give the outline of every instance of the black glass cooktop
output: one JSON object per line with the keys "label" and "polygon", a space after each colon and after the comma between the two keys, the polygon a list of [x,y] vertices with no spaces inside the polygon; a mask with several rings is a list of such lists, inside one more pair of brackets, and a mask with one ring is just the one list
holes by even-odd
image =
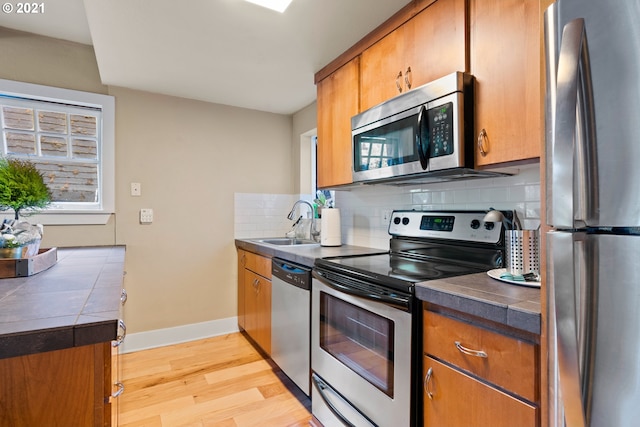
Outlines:
{"label": "black glass cooktop", "polygon": [[327,258],[316,261],[316,266],[367,280],[371,280],[378,283],[412,290],[414,284],[419,282],[481,272],[487,270],[465,265],[440,261],[419,260],[391,254],[380,254],[376,255],[357,256],[338,258]]}

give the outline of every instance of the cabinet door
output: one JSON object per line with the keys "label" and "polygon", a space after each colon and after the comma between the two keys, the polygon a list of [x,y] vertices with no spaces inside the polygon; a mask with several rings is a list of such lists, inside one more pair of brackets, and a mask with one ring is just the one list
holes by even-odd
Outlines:
{"label": "cabinet door", "polygon": [[257,315],[258,321],[256,336],[256,340],[265,353],[269,355],[271,351],[271,281],[261,278],[256,289],[256,304],[258,311]]}
{"label": "cabinet door", "polygon": [[457,71],[464,72],[468,70],[466,41],[467,35],[467,23],[466,0],[438,0],[420,13],[407,23],[406,35],[412,42],[405,45],[406,56],[404,70],[411,68],[408,79],[411,83],[412,89],[449,74]]}
{"label": "cabinet door", "polygon": [[466,39],[466,0],[438,0],[401,26],[386,36],[362,53],[361,68],[361,111],[365,110],[411,89],[422,85],[453,72],[467,70]]}
{"label": "cabinet door", "polygon": [[[477,139],[475,157],[476,166],[493,165],[506,162],[535,159],[540,157],[542,132],[541,77],[541,39],[539,0],[470,0],[470,50],[471,72],[476,77],[476,106],[475,123]],[[480,136],[483,129],[486,136]]]}
{"label": "cabinet door", "polygon": [[364,111],[389,99],[405,91],[404,79],[406,70],[405,61],[406,23],[390,33],[370,47],[362,52],[361,57],[361,110]]}
{"label": "cabinet door", "polygon": [[324,188],[352,183],[352,164],[351,117],[359,113],[359,71],[360,57],[356,57],[317,84],[318,135],[317,150],[317,182],[319,188]]}
{"label": "cabinet door", "polygon": [[484,427],[488,426],[495,427],[533,427],[537,426],[538,410],[535,406],[519,400],[444,364],[429,357],[425,357],[423,367],[424,387],[423,391],[424,411],[424,427],[431,427]]}
{"label": "cabinet door", "polygon": [[111,405],[107,402],[111,384],[110,355],[110,343],[96,344],[10,358],[0,360],[0,426],[110,426]]}
{"label": "cabinet door", "polygon": [[265,353],[270,354],[271,344],[271,282],[268,280],[248,270],[244,273],[245,283],[244,291],[245,303],[245,330],[250,337],[260,346]]}

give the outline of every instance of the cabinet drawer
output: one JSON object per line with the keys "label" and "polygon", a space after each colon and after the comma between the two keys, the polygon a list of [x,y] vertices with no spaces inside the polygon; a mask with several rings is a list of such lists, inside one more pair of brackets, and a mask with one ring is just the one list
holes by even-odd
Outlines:
{"label": "cabinet drawer", "polygon": [[246,252],[246,259],[245,268],[254,272],[266,278],[271,279],[272,263],[271,258],[266,257],[250,252]]}
{"label": "cabinet drawer", "polygon": [[[537,367],[536,346],[532,344],[440,315],[429,311],[424,311],[424,350],[426,354],[448,362],[489,382],[508,390],[533,402],[537,402],[539,398],[537,383]],[[484,353],[486,357],[465,353],[465,349]]]}
{"label": "cabinet drawer", "polygon": [[[538,408],[492,387],[429,357],[425,357],[423,377],[424,425],[428,427],[487,427],[533,427],[537,425],[538,413]],[[427,382],[427,372],[429,376]]]}

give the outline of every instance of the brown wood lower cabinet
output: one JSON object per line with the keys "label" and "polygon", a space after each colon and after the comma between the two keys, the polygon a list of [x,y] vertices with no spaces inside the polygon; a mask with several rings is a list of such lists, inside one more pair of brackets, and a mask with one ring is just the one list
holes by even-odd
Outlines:
{"label": "brown wood lower cabinet", "polygon": [[112,421],[111,406],[109,399],[111,392],[111,343],[109,342],[4,359],[0,360],[0,426],[25,427],[38,426],[57,427],[110,426]]}
{"label": "brown wood lower cabinet", "polygon": [[423,338],[423,383],[424,427],[464,426],[469,427],[535,427],[539,425],[540,413],[539,347],[534,338],[506,327],[502,330],[476,325],[469,316],[463,320],[428,310],[425,302]]}
{"label": "brown wood lower cabinet", "polygon": [[425,379],[428,375],[430,380],[425,382],[424,405],[424,426],[453,427],[463,426],[468,427],[520,427],[535,426],[537,418],[537,407],[518,399],[432,358],[425,355],[423,362]]}
{"label": "brown wood lower cabinet", "polygon": [[240,249],[238,249],[238,318],[239,328],[245,332],[268,356],[271,350],[271,258],[266,257]]}
{"label": "brown wood lower cabinet", "polygon": [[245,288],[244,292],[245,304],[245,331],[260,347],[268,356],[271,351],[271,281],[250,271],[245,271]]}

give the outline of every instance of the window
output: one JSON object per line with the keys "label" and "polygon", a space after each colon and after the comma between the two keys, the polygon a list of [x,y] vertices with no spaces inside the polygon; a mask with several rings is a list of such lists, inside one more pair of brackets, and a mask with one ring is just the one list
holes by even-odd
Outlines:
{"label": "window", "polygon": [[43,175],[53,195],[53,202],[47,210],[38,215],[37,222],[45,224],[105,224],[114,209],[114,172],[115,168],[114,149],[114,99],[110,96],[4,80],[0,80],[0,129],[2,133],[0,155],[31,160]]}

